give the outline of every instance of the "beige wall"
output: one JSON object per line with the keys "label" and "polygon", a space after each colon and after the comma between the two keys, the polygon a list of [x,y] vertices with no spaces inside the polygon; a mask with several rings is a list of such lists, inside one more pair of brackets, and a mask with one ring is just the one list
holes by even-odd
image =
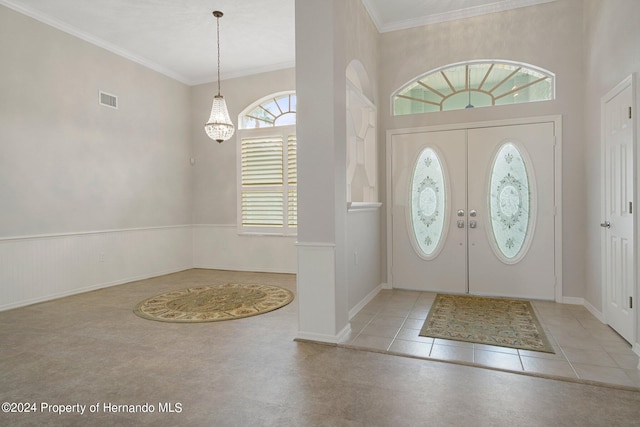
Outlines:
{"label": "beige wall", "polygon": [[[217,83],[210,83],[191,87],[190,122],[194,157],[196,161],[194,168],[194,189],[193,220],[194,224],[236,224],[237,197],[236,180],[236,169],[238,136],[237,129],[232,138],[222,143],[218,143],[208,138],[203,128],[209,117],[213,97],[217,92]],[[232,122],[237,126],[238,114],[254,102],[273,93],[291,90],[295,90],[295,69],[287,69],[221,81],[221,93],[225,98]]]}
{"label": "beige wall", "polygon": [[[4,7],[0,6],[0,147],[0,237],[79,232],[187,224],[191,224],[192,176],[190,168],[189,87],[169,78]],[[119,96],[119,110],[98,106],[99,89]]]}
{"label": "beige wall", "polygon": [[[598,310],[602,310],[602,292],[600,260],[600,240],[601,204],[600,184],[601,100],[610,90],[632,73],[640,73],[640,3],[636,0],[585,0],[584,19],[585,51],[584,65],[585,75],[585,100],[584,104],[585,124],[585,167],[587,172],[585,178],[586,199],[587,203],[585,231],[586,241],[586,281],[585,298]],[[636,119],[639,106],[636,99]]]}
{"label": "beige wall", "polygon": [[[582,0],[560,0],[555,2],[476,17],[382,34],[380,57],[380,122],[384,130],[523,117],[561,114],[563,119],[563,204],[566,214],[563,222],[564,296],[584,296],[584,275],[585,217],[574,213],[586,210],[585,188],[583,124],[582,115],[583,93],[582,4]],[[447,64],[476,59],[504,59],[532,64],[554,72],[557,78],[557,99],[554,101],[427,114],[392,117],[390,109],[392,93],[409,81],[430,70]],[[385,139],[382,135],[379,146],[384,159]],[[383,169],[380,182],[385,183],[387,178]],[[382,229],[386,230],[386,220],[383,220]]]}
{"label": "beige wall", "polygon": [[[378,288],[381,283],[380,259],[385,256],[380,247],[382,231],[380,227],[380,214],[383,208],[378,210],[348,213],[346,231],[346,246],[348,297],[348,308],[351,312]],[[347,21],[345,34],[346,44],[346,58],[347,64],[355,60],[361,64],[366,74],[366,82],[363,82],[363,92],[377,107],[380,99],[378,92],[379,88],[379,73],[378,68],[380,35],[360,0],[349,0],[347,4]],[[345,133],[344,146],[348,146]]]}
{"label": "beige wall", "polygon": [[[208,116],[215,83],[190,87],[0,6],[0,142],[0,237],[20,236],[187,224],[236,224],[236,138],[221,145],[207,139],[202,127]],[[634,0],[564,0],[505,12],[378,35],[359,0],[345,2],[340,65],[356,58],[364,65],[372,83],[372,97],[379,110],[379,145],[381,201],[385,202],[385,131],[391,129],[556,114],[563,116],[564,172],[564,296],[584,297],[597,309],[601,309],[599,220],[600,212],[600,98],[631,72],[640,72],[640,3]],[[442,65],[470,59],[506,59],[532,63],[557,74],[557,100],[548,102],[432,114],[391,117],[390,93],[421,73]],[[222,87],[234,123],[239,112],[256,99],[273,92],[295,89],[295,69],[289,69],[224,81]],[[113,110],[97,105],[99,89],[119,95],[120,110]],[[386,272],[386,220],[383,214],[380,229],[382,242],[382,273]],[[188,162],[192,156],[197,161],[193,167]]]}

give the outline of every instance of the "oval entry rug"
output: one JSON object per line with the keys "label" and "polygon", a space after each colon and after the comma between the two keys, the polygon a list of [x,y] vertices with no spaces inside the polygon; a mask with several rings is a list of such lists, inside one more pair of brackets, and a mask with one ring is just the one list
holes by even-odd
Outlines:
{"label": "oval entry rug", "polygon": [[294,299],[294,294],[287,289],[268,285],[227,283],[220,285],[200,286],[164,293],[140,302],[134,310],[135,314],[145,319],[168,322],[187,323],[222,321],[253,316],[272,311],[287,305]]}

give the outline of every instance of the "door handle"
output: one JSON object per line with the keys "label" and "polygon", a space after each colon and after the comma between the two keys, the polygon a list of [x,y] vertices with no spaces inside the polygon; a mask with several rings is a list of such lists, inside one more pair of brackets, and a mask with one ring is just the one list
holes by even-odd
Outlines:
{"label": "door handle", "polygon": [[600,224],[601,227],[609,229],[611,226],[610,222],[608,221],[606,221]]}

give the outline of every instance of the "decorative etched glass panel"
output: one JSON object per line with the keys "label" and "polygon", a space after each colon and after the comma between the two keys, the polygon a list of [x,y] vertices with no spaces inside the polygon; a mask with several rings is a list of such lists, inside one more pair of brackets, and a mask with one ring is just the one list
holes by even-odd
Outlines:
{"label": "decorative etched glass panel", "polygon": [[490,185],[490,215],[493,235],[498,248],[506,259],[512,260],[518,256],[523,248],[528,235],[530,223],[530,215],[531,195],[527,168],[524,160],[518,148],[513,143],[505,143],[497,154],[492,170]]}
{"label": "decorative etched glass panel", "polygon": [[480,107],[550,100],[555,98],[555,75],[549,71],[527,64],[510,61],[496,60],[480,60],[447,65],[428,72],[411,81],[396,91],[393,96],[393,115],[400,115],[464,109]]}
{"label": "decorative etched glass panel", "polygon": [[444,220],[446,213],[445,182],[441,162],[433,149],[427,147],[420,154],[414,170],[410,189],[411,193],[410,205],[412,231],[419,250],[423,256],[430,256],[435,252],[441,240],[444,229]]}

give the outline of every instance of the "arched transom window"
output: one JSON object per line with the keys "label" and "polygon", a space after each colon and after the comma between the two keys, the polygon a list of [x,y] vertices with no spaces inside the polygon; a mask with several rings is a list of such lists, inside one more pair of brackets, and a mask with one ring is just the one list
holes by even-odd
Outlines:
{"label": "arched transom window", "polygon": [[448,65],[428,72],[407,84],[393,94],[393,115],[400,115],[510,104],[549,100],[555,99],[555,77],[553,73],[527,64],[505,61],[489,60],[485,61],[472,61]]}
{"label": "arched transom window", "polygon": [[241,129],[247,129],[291,125],[296,123],[296,93],[288,92],[290,93],[283,93],[264,99],[253,105],[241,115]]}

